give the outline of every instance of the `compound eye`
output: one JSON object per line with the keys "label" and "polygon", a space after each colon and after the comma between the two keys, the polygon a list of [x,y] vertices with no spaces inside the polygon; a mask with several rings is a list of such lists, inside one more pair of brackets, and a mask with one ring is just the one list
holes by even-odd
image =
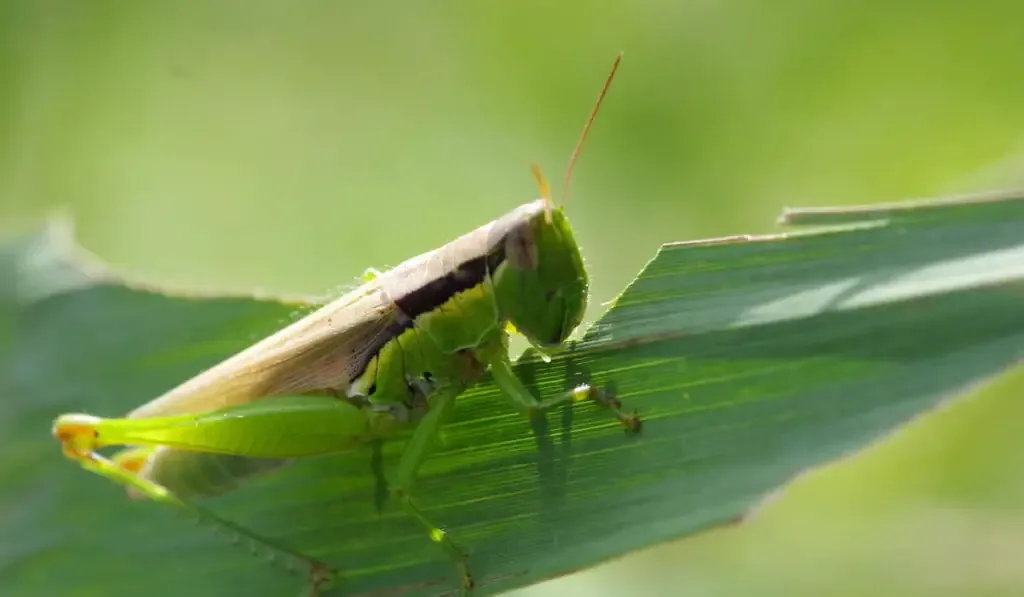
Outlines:
{"label": "compound eye", "polygon": [[506,259],[511,266],[517,269],[523,270],[536,268],[538,261],[537,248],[532,231],[529,226],[522,226],[510,232],[506,238],[505,245]]}

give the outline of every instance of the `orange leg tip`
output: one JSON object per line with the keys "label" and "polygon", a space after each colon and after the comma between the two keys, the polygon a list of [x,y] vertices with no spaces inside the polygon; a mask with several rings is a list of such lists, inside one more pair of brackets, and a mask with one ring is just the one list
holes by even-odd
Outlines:
{"label": "orange leg tip", "polygon": [[52,435],[63,443],[77,443],[84,439],[93,440],[98,434],[96,427],[101,420],[97,417],[81,414],[72,414],[59,416],[55,421],[52,428]]}

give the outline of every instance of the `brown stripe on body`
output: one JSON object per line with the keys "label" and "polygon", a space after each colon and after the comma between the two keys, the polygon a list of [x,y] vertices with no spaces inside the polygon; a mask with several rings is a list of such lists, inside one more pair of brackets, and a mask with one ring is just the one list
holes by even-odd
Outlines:
{"label": "brown stripe on body", "polygon": [[516,232],[528,225],[529,221],[544,209],[544,202],[540,200],[524,205],[489,223],[435,250],[410,259],[384,274],[378,279],[384,292],[390,297],[409,320],[414,321],[419,316],[437,309],[455,295],[478,285],[506,259],[505,242],[511,233]]}
{"label": "brown stripe on body", "polygon": [[[343,351],[331,350],[330,346],[320,346],[316,369],[338,371],[342,366],[348,371],[345,385],[331,384],[323,389],[347,391],[347,385],[364,374],[368,365],[384,346],[414,326],[417,318],[440,307],[457,294],[477,286],[506,259],[506,239],[527,227],[530,220],[544,211],[543,199],[523,205],[435,250],[413,257],[380,275],[369,283],[397,308],[385,318],[378,320],[380,324],[372,334],[364,334],[355,350]],[[293,386],[278,378],[276,386]],[[295,387],[301,391],[311,388]],[[517,234],[520,239],[527,235]]]}
{"label": "brown stripe on body", "polygon": [[479,286],[506,258],[507,240],[513,235],[519,238],[528,236],[528,223],[546,208],[542,199],[523,205],[435,250],[413,257],[381,275],[374,280],[397,308],[400,317],[390,325],[388,335],[375,344],[352,376],[353,380],[362,376],[368,364],[388,342],[415,326],[417,318],[436,311],[458,294]]}

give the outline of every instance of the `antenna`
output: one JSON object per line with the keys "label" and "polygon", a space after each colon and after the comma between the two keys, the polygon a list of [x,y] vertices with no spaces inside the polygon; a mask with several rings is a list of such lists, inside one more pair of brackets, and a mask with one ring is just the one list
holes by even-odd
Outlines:
{"label": "antenna", "polygon": [[539,166],[535,164],[531,166],[532,173],[540,191],[542,199],[544,200],[546,221],[550,224],[552,220],[551,212],[553,206],[550,187]]}
{"label": "antenna", "polygon": [[595,105],[588,118],[582,133],[570,158],[567,168],[563,185],[562,200],[561,202],[563,206],[567,203],[569,192],[572,173],[576,162],[598,112],[605,96],[615,75],[622,58],[624,52],[620,52],[616,58],[602,88]]}

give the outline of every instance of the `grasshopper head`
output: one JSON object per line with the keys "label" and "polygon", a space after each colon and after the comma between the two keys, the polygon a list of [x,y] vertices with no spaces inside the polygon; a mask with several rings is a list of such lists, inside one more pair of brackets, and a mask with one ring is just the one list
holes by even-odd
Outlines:
{"label": "grasshopper head", "polygon": [[535,346],[549,351],[561,345],[581,322],[587,305],[588,279],[581,254],[564,211],[574,165],[622,58],[621,52],[616,59],[588,119],[567,166],[561,206],[554,206],[549,185],[538,167],[532,167],[542,198],[511,213],[495,228],[503,233],[503,259],[494,281],[499,310]]}
{"label": "grasshopper head", "polygon": [[538,201],[531,204],[520,223],[509,231],[504,240],[504,262],[495,281],[495,288],[499,305],[504,316],[534,345],[541,348],[552,349],[563,343],[582,320],[587,305],[588,279],[579,248],[563,209],[551,207],[549,203]]}

